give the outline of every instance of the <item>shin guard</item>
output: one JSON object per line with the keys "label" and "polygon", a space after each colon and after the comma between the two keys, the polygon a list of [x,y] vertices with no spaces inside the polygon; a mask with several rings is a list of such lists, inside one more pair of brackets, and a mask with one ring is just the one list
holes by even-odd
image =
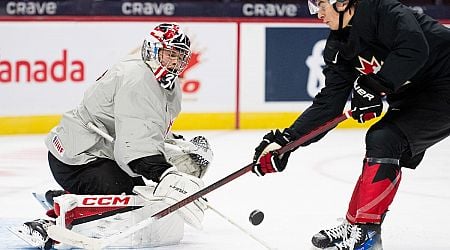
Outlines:
{"label": "shin guard", "polygon": [[387,212],[389,206],[393,201],[401,179],[401,171],[398,164],[398,160],[386,158],[365,158],[362,173],[359,178],[354,189],[346,217],[350,223],[381,223],[383,215]]}

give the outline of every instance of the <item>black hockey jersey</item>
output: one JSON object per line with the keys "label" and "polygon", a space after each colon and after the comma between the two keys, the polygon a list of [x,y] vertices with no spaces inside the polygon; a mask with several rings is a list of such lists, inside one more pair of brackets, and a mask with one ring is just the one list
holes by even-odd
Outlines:
{"label": "black hockey jersey", "polygon": [[[426,15],[417,13],[408,7],[403,5],[396,0],[360,0],[358,4],[350,26],[339,32],[331,30],[324,53],[326,65],[323,72],[325,76],[325,86],[314,99],[312,105],[290,126],[302,135],[310,131],[325,122],[341,114],[351,91],[353,83],[359,74],[375,73],[395,92],[387,97],[390,106],[405,105],[409,98],[425,88],[434,88],[438,91],[448,92],[450,97],[450,88],[448,84],[450,77],[450,29],[442,25],[437,21]],[[313,141],[320,140],[320,136]]]}

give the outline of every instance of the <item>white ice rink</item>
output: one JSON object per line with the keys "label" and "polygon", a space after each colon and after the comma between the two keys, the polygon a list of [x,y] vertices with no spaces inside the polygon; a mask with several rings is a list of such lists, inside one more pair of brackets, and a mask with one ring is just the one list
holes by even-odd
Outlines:
{"label": "white ice rink", "polygon": [[[338,218],[344,217],[355,181],[361,170],[364,151],[364,130],[334,130],[319,142],[305,148],[301,148],[292,154],[287,168],[284,172],[261,177],[248,173],[206,195],[212,205],[253,234],[263,240],[273,248],[286,250],[297,249],[311,249],[310,237],[323,228],[339,224]],[[450,138],[430,148],[418,170],[403,170],[403,179],[396,197],[382,227],[384,250],[401,250],[450,249]],[[31,197],[31,192],[44,192],[48,189],[59,188],[48,169],[46,158],[46,150],[43,142],[44,135],[35,136],[8,136],[0,137],[0,249],[27,249],[27,245],[6,230],[6,226],[23,221],[35,219],[43,216],[44,212],[40,205]],[[204,135],[209,139],[215,154],[214,162],[205,177],[205,183],[208,185],[245,166],[251,162],[254,148],[266,132],[265,130],[249,131],[177,131],[189,138],[198,135]],[[207,211],[201,232],[187,226],[182,244],[176,246],[156,248],[161,250],[259,249],[265,249],[260,244],[211,211]],[[258,226],[254,226],[249,223],[248,216],[255,208],[265,212],[265,220]]]}

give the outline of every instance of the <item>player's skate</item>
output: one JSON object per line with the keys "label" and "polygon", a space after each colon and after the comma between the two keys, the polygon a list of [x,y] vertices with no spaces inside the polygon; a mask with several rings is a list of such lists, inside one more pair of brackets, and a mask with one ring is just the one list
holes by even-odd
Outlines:
{"label": "player's skate", "polygon": [[334,243],[333,246],[324,249],[331,250],[382,250],[381,235],[381,229],[380,225],[374,224],[356,224],[351,226],[350,224],[351,232],[348,238],[344,238],[342,241]]}
{"label": "player's skate", "polygon": [[46,200],[53,208],[54,204],[54,200],[53,199],[67,193],[63,190],[48,190],[47,192],[46,190],[45,197]]}
{"label": "player's skate", "polygon": [[343,241],[344,238],[348,238],[349,237],[351,232],[352,226],[353,225],[349,224],[347,220],[344,220],[342,224],[333,228],[329,229],[326,229],[322,230],[316,234],[312,237],[312,243],[315,247],[323,249],[324,248],[330,247],[334,245],[334,243],[338,242]]}
{"label": "player's skate", "polygon": [[47,250],[52,248],[54,241],[48,237],[46,229],[51,225],[55,225],[55,221],[43,219],[38,219],[33,221],[23,223],[22,225],[15,228],[11,228],[10,230],[19,237],[25,241],[32,246],[35,247]]}

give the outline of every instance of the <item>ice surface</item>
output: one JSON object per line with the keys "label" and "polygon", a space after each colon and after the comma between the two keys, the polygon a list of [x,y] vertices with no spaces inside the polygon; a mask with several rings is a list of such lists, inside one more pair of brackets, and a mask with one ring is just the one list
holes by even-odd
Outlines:
{"label": "ice surface", "polygon": [[[321,229],[339,224],[338,218],[344,217],[355,181],[361,170],[364,151],[364,130],[334,130],[319,142],[304,148],[299,149],[291,155],[287,169],[283,172],[259,177],[249,173],[219,188],[206,196],[214,207],[270,246],[277,249],[311,249],[310,237]],[[383,238],[384,248],[388,250],[450,249],[450,232],[447,228],[450,223],[450,140],[447,139],[431,148],[417,170],[403,170],[403,179],[396,197],[383,225]],[[44,134],[34,136],[0,136],[0,238],[3,242],[1,249],[20,249],[27,248],[26,244],[6,230],[6,226],[43,216],[44,210],[32,196],[31,192],[44,192],[48,189],[59,188],[52,176],[47,164],[47,154],[43,142]],[[212,165],[204,178],[206,185],[210,184],[243,167],[251,162],[254,149],[267,130],[245,130],[243,131],[176,131],[188,138],[198,135],[205,135],[209,140],[214,151],[215,157]],[[158,250],[175,249],[191,250],[232,249],[265,249],[259,243],[210,210],[205,216],[203,232],[187,227],[181,245],[157,248]],[[264,221],[258,226],[253,226],[248,219],[250,213],[256,209],[263,211],[265,215]]]}

